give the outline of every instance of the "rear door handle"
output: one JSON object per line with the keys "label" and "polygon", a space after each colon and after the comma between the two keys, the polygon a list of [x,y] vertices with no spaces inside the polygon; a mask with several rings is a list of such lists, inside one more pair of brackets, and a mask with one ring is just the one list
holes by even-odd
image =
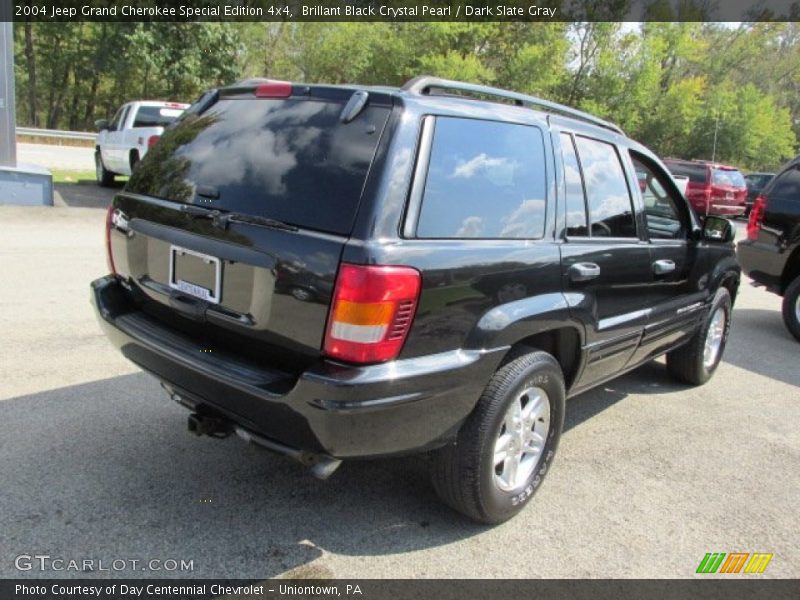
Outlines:
{"label": "rear door handle", "polygon": [[600,276],[601,271],[599,265],[586,262],[588,263],[576,263],[569,267],[568,272],[571,281],[576,282],[583,282],[592,280]]}
{"label": "rear door handle", "polygon": [[675,271],[676,266],[674,262],[675,261],[663,259],[665,260],[658,260],[653,263],[653,271],[655,275],[663,275],[671,273]]}

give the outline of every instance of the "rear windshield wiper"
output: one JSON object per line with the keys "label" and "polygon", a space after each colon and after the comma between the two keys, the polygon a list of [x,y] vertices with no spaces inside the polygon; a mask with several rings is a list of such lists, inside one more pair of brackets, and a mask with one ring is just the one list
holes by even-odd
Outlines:
{"label": "rear windshield wiper", "polygon": [[214,226],[226,231],[229,223],[241,223],[264,227],[272,229],[295,232],[299,229],[295,226],[275,219],[233,212],[223,212],[217,209],[210,209],[193,205],[184,205],[180,208],[183,212],[194,217],[211,219]]}

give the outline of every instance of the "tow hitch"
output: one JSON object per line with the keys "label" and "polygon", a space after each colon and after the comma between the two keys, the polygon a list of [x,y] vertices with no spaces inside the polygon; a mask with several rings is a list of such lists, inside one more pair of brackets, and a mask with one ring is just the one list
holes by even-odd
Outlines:
{"label": "tow hitch", "polygon": [[233,431],[232,425],[226,420],[195,413],[188,416],[188,430],[198,436],[206,435],[220,439],[228,437]]}
{"label": "tow hitch", "polygon": [[325,454],[317,454],[290,447],[264,437],[250,431],[222,418],[214,417],[193,412],[188,418],[188,430],[198,436],[206,435],[216,438],[227,438],[232,432],[242,439],[276,453],[294,459],[308,468],[313,476],[322,480],[328,479],[340,465],[342,461]]}

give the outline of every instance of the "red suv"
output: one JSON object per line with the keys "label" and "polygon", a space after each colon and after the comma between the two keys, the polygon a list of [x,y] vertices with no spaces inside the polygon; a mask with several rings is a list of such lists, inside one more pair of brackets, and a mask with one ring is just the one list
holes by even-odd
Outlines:
{"label": "red suv", "polygon": [[739,216],[745,213],[746,207],[747,186],[744,177],[737,168],[716,163],[695,160],[691,161],[676,159],[666,159],[664,162],[673,175],[682,175],[690,177],[686,192],[686,197],[699,215]]}

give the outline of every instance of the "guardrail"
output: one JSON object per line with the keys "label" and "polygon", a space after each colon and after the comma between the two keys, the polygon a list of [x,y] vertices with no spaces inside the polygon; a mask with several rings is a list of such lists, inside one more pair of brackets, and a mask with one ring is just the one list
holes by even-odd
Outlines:
{"label": "guardrail", "polygon": [[78,132],[57,130],[21,127],[16,127],[16,133],[19,135],[70,140],[93,141],[97,134],[92,132]]}

